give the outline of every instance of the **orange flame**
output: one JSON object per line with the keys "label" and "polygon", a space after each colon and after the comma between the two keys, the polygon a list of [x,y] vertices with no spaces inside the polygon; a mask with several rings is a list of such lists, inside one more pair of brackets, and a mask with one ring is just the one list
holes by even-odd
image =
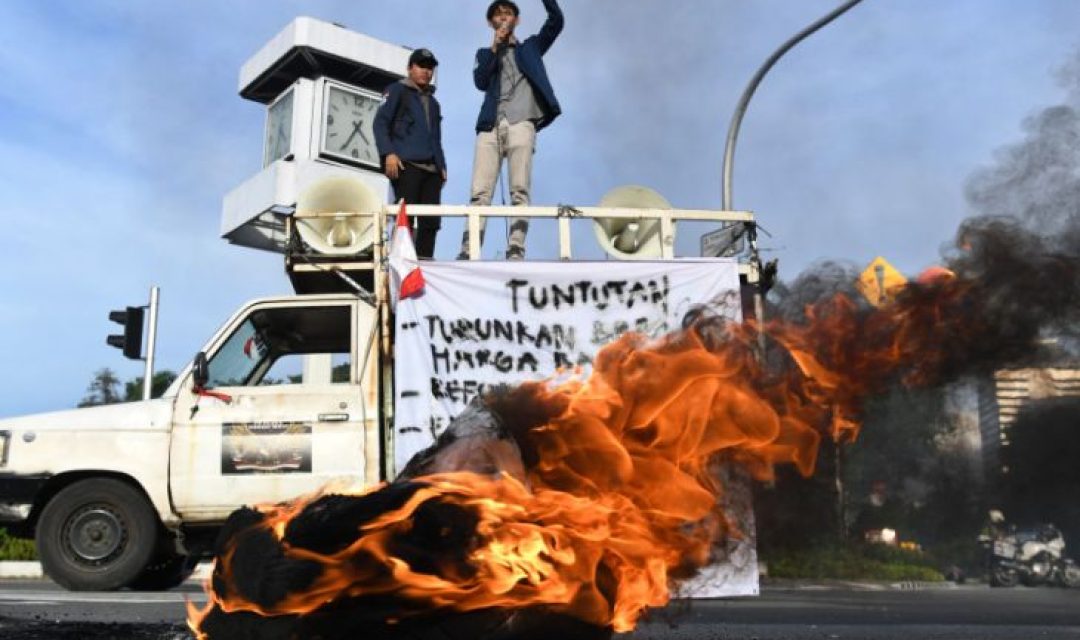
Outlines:
{"label": "orange flame", "polygon": [[[896,304],[868,313],[840,295],[808,311],[808,324],[797,326],[773,321],[763,329],[754,324],[701,327],[654,342],[629,334],[601,350],[590,378],[557,385],[529,384],[522,386],[557,416],[527,434],[540,459],[522,479],[507,474],[443,473],[415,479],[424,486],[401,506],[367,522],[349,547],[329,556],[285,545],[286,555],[316,562],[322,569],[314,583],[268,607],[212,592],[206,611],[190,610],[191,628],[199,630],[202,617],[215,605],[225,612],[250,611],[266,616],[311,612],[340,598],[391,594],[427,610],[443,608],[464,611],[493,607],[548,606],[594,624],[628,632],[647,608],[662,606],[670,599],[674,575],[707,563],[715,539],[739,535],[717,504],[725,489],[710,470],[718,460],[740,463],[757,479],[771,479],[775,464],[792,463],[805,475],[812,474],[822,432],[838,440],[856,437],[861,400],[879,388],[905,359],[933,357],[924,352],[941,309],[916,312]],[[478,517],[473,545],[465,551],[468,571],[433,573],[417,570],[392,552],[394,536],[408,530],[418,507],[433,500],[462,507]],[[782,348],[797,368],[782,373],[766,370],[756,350],[761,331]],[[281,540],[285,523],[307,503],[271,508],[265,524]],[[228,580],[233,550],[218,558],[218,573]],[[935,279],[934,286],[957,287],[955,279]],[[359,556],[376,559],[373,563],[352,562]],[[958,291],[947,291],[944,300],[956,299]]]}

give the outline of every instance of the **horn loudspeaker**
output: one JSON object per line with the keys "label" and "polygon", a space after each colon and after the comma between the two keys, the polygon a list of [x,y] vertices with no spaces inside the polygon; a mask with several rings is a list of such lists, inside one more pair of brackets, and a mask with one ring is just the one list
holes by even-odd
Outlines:
{"label": "horn loudspeaker", "polygon": [[[653,259],[661,256],[661,229],[660,220],[656,218],[596,218],[594,222],[594,228],[599,244],[610,255],[619,259]],[[672,209],[671,204],[657,192],[647,187],[636,185],[627,185],[614,188],[605,195],[598,206],[610,208],[658,209]]]}
{"label": "horn loudspeaker", "polygon": [[308,187],[298,198],[296,209],[297,214],[339,214],[315,218],[294,217],[294,222],[301,238],[311,249],[322,254],[336,256],[349,256],[363,253],[371,249],[375,240],[375,215],[382,211],[382,202],[370,188],[361,181],[346,177],[334,177],[320,180]]}

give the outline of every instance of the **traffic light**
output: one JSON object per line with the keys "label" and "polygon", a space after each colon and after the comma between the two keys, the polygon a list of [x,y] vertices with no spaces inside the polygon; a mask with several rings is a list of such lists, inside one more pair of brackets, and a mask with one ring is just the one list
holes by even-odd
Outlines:
{"label": "traffic light", "polygon": [[128,307],[124,310],[114,310],[109,312],[109,319],[124,326],[124,333],[109,335],[106,341],[108,345],[121,349],[125,357],[135,360],[141,359],[144,310],[142,307]]}

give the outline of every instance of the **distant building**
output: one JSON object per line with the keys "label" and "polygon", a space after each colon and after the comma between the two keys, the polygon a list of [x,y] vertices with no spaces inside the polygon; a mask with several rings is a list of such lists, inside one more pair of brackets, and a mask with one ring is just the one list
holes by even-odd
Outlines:
{"label": "distant building", "polygon": [[997,371],[992,378],[983,379],[978,391],[979,427],[981,437],[983,465],[987,479],[992,481],[1002,470],[1002,448],[1007,447],[1010,441],[1009,431],[1024,406],[1031,402],[1058,397],[1080,397],[1080,367],[1056,368],[1033,368]]}

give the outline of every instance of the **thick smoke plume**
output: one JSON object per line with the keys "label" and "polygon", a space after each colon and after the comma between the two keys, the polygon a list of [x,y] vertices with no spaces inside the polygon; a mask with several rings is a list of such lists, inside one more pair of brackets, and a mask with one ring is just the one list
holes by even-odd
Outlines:
{"label": "thick smoke plume", "polygon": [[[1075,59],[1064,67],[1058,77],[1067,94],[1067,102],[1038,111],[1023,122],[1024,139],[998,151],[995,163],[972,174],[965,188],[966,198],[976,214],[962,222],[954,239],[942,249],[942,263],[967,291],[962,305],[947,312],[961,314],[970,320],[956,336],[929,332],[942,341],[939,362],[915,377],[945,380],[967,373],[984,373],[1005,365],[1030,364],[1044,360],[1037,338],[1056,338],[1074,342],[1080,333],[1080,51]],[[860,267],[839,261],[827,261],[810,268],[788,284],[779,284],[772,301],[772,315],[793,322],[803,322],[809,309],[841,295],[862,306],[868,319],[873,314],[853,289]],[[926,274],[922,282],[903,292],[897,305],[916,308],[931,302],[933,274]]]}
{"label": "thick smoke plume", "polygon": [[[972,277],[982,278],[997,294],[1018,296],[1009,300],[1000,300],[997,308],[1004,313],[1012,306],[1018,331],[1026,331],[1043,316],[1043,330],[1050,336],[1076,340],[1080,327],[1077,313],[1079,285],[1075,266],[1080,258],[1080,53],[1058,75],[1068,95],[1066,103],[1044,109],[1023,122],[1024,140],[998,151],[997,164],[974,173],[966,188],[967,200],[980,215],[962,225],[952,257],[956,265]],[[1052,321],[1052,310],[1063,306],[1072,308]],[[975,239],[975,250],[964,252],[970,239]],[[1027,313],[1021,313],[1022,305],[1032,304]]]}

